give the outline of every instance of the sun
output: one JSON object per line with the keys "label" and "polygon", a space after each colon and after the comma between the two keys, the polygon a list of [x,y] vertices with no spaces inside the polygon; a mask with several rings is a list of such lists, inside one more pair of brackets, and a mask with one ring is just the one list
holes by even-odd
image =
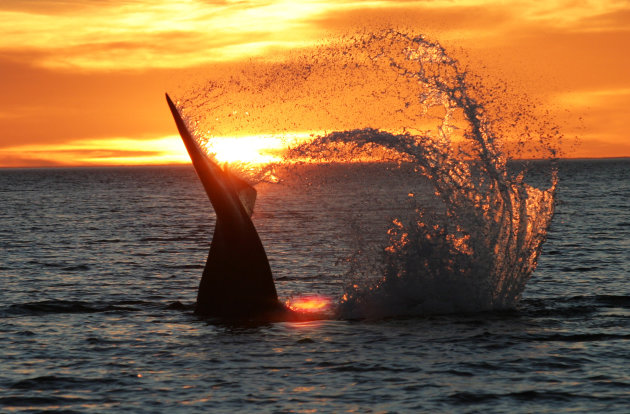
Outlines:
{"label": "sun", "polygon": [[287,132],[280,135],[258,135],[231,137],[227,136],[222,136],[200,139],[201,145],[206,152],[211,155],[220,163],[232,163],[256,165],[261,165],[283,161],[283,152],[291,147],[313,139],[319,132]]}
{"label": "sun", "polygon": [[206,152],[213,155],[216,160],[221,163],[232,163],[265,164],[281,160],[280,152],[286,147],[281,138],[265,136],[248,136],[244,137],[218,137],[208,140],[203,146]]}

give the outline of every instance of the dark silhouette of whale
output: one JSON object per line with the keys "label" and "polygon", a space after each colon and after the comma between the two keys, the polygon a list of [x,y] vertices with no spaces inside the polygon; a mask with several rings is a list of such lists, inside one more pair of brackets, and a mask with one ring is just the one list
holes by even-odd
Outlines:
{"label": "dark silhouette of whale", "polygon": [[177,108],[166,93],[166,98],[181,137],[189,154],[197,174],[208,196],[216,214],[216,224],[208,257],[199,286],[195,314],[206,317],[282,319],[296,319],[296,315],[279,301],[267,256],[251,218],[256,196],[256,190],[243,180],[230,173],[227,168],[223,169],[206,155],[189,131]]}

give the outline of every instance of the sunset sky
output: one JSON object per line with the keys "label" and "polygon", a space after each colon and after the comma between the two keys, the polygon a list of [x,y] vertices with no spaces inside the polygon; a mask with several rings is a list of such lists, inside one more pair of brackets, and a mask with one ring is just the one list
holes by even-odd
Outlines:
{"label": "sunset sky", "polygon": [[630,140],[626,130],[630,104],[630,6],[628,0],[536,1],[435,0],[431,1],[329,1],[111,0],[2,0],[0,8],[0,167],[26,167],[30,166],[163,164],[189,162],[165,103],[164,92],[180,90],[208,73],[208,65],[225,62],[231,64],[286,49],[302,48],[336,34],[379,25],[403,26],[428,35],[453,51],[463,51],[483,74],[500,77],[518,89],[544,104],[555,115],[567,137],[579,137],[579,145],[565,148],[567,157],[609,157],[630,156]]}

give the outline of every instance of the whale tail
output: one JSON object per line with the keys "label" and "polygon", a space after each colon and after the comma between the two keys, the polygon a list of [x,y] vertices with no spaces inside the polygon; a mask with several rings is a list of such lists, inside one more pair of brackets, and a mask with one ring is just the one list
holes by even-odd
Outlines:
{"label": "whale tail", "polygon": [[197,174],[209,198],[217,217],[212,242],[198,291],[196,313],[203,316],[236,317],[244,317],[255,316],[281,309],[268,260],[258,234],[250,217],[253,211],[257,191],[246,182],[222,168],[205,154],[188,129],[177,108],[166,93],[166,98],[180,135],[185,145]]}

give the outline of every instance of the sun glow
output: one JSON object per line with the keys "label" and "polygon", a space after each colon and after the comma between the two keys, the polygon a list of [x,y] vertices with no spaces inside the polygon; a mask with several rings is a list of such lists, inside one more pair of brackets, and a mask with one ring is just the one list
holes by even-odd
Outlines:
{"label": "sun glow", "polygon": [[261,135],[234,137],[213,137],[206,140],[202,140],[202,146],[207,153],[212,155],[219,163],[237,163],[259,165],[282,161],[282,153],[291,147],[313,139],[317,133],[301,132],[303,133],[286,133],[281,136],[275,135]]}
{"label": "sun glow", "polygon": [[212,154],[216,160],[222,163],[232,163],[265,164],[282,160],[279,153],[286,147],[280,138],[256,136],[232,138],[214,138],[208,141],[204,147],[207,153]]}

